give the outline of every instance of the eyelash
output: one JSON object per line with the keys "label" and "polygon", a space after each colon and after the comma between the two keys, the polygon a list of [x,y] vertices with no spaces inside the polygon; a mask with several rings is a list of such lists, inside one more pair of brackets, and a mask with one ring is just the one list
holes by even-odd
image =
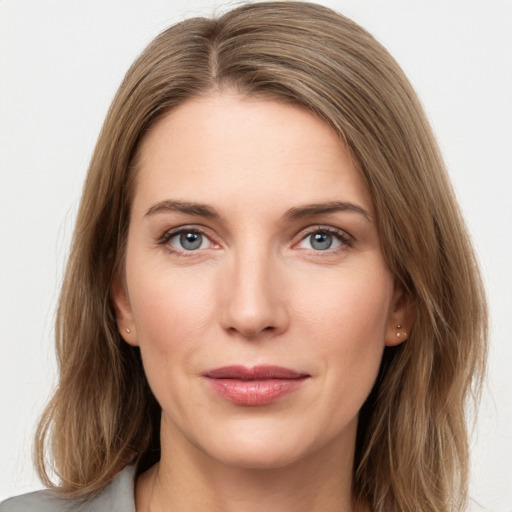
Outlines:
{"label": "eyelash", "polygon": [[[306,249],[312,251],[316,254],[323,256],[331,255],[347,248],[353,247],[355,240],[351,235],[340,229],[329,226],[324,226],[318,225],[307,229],[302,233],[300,239],[294,246],[302,242],[312,235],[319,233],[331,235],[338,239],[341,245],[337,248],[324,250]],[[189,257],[200,251],[198,250],[180,250],[168,244],[173,238],[184,233],[193,233],[201,235],[207,238],[212,244],[219,245],[214,243],[203,229],[196,226],[181,226],[181,227],[165,232],[158,241],[158,244],[164,246],[173,254],[178,256]]]}
{"label": "eyelash", "polygon": [[191,251],[177,249],[169,244],[170,240],[171,240],[175,237],[184,233],[192,233],[201,235],[205,237],[213,243],[211,239],[212,237],[207,234],[204,229],[196,226],[181,226],[181,227],[168,231],[163,234],[158,241],[158,244],[166,247],[166,249],[174,255],[181,257],[188,257],[192,256],[200,251],[195,250],[189,250]]}
{"label": "eyelash", "polygon": [[324,250],[325,251],[310,249],[317,254],[323,256],[327,256],[331,254],[340,252],[347,248],[353,247],[355,240],[351,235],[340,229],[329,226],[315,226],[302,233],[299,243],[305,240],[312,235],[319,233],[331,235],[338,239],[341,245],[337,248]]}

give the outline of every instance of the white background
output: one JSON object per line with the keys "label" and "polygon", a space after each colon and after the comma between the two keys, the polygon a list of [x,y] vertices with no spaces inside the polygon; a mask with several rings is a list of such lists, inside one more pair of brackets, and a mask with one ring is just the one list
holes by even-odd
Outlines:
{"label": "white background", "polygon": [[[169,24],[195,14],[210,15],[235,4],[213,0],[0,0],[0,499],[41,487],[31,465],[31,444],[36,421],[56,379],[52,334],[56,299],[83,180],[95,140],[109,104],[127,68],[147,43]],[[420,95],[438,138],[481,261],[490,300],[492,329],[489,377],[473,440],[472,495],[487,511],[512,512],[512,297],[512,36],[512,0],[333,0],[323,2],[356,20],[376,36],[400,62]]]}

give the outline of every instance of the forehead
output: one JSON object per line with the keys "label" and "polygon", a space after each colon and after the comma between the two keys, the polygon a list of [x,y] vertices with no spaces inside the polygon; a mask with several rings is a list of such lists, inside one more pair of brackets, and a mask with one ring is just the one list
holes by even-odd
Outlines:
{"label": "forehead", "polygon": [[144,139],[139,150],[134,208],[164,199],[192,200],[205,203],[228,202],[248,207],[276,201],[284,208],[292,207],[297,203],[343,200],[356,201],[371,212],[371,201],[357,165],[338,136],[328,125],[304,109],[268,99],[242,97],[234,93],[220,93],[215,95],[190,100],[168,114],[153,127]]}

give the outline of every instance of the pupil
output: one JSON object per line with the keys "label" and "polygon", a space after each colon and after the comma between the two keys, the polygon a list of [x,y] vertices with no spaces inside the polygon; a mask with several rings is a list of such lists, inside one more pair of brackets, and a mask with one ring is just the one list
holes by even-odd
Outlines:
{"label": "pupil", "polygon": [[317,233],[312,235],[312,239],[311,244],[314,249],[319,250],[324,250],[329,249],[332,244],[332,235],[325,233]]}
{"label": "pupil", "polygon": [[187,250],[192,250],[197,249],[201,246],[202,240],[202,236],[198,233],[189,232],[187,233],[182,233],[180,237],[180,242],[183,248]]}

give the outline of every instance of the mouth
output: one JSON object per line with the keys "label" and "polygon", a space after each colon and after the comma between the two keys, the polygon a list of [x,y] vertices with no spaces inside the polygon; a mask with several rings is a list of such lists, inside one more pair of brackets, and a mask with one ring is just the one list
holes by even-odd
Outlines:
{"label": "mouth", "polygon": [[250,406],[259,406],[269,404],[299,389],[310,376],[285,367],[267,365],[248,367],[235,365],[218,368],[209,371],[204,374],[210,386],[217,395],[237,405]]}

